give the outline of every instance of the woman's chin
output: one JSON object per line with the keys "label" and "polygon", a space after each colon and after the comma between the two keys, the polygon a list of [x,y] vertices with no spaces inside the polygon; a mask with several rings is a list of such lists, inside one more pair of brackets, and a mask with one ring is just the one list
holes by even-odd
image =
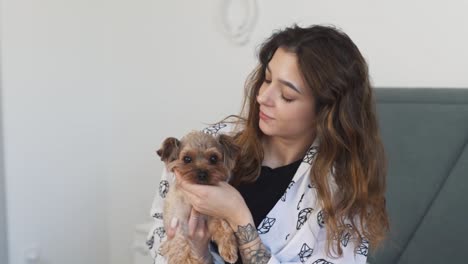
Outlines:
{"label": "woman's chin", "polygon": [[259,127],[263,134],[269,136],[273,135],[274,133],[270,124],[263,122],[264,121],[260,119],[259,123]]}

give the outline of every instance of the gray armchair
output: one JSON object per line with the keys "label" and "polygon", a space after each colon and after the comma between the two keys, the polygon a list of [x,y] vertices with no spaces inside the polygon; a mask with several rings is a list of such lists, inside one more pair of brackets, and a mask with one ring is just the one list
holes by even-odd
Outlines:
{"label": "gray armchair", "polygon": [[418,89],[376,88],[377,110],[380,126],[389,164],[387,183],[387,207],[390,215],[391,233],[380,251],[370,252],[369,263],[395,264],[416,263],[468,263],[468,108],[468,89]]}

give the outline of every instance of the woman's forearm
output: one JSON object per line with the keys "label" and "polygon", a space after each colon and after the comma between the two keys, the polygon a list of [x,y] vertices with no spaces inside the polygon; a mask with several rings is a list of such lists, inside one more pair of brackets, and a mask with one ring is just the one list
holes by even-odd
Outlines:
{"label": "woman's forearm", "polygon": [[262,242],[255,227],[254,227],[252,223],[248,223],[247,225],[243,226],[239,225],[235,233],[236,238],[238,243],[239,250],[243,263],[248,264],[267,264],[271,257],[271,254],[266,248]]}
{"label": "woman's forearm", "polygon": [[234,234],[236,238],[240,254],[242,259],[242,263],[247,264],[267,264],[271,257],[271,253],[265,246],[261,240],[258,233],[257,229],[256,229],[252,215],[249,209],[245,203],[241,203],[237,208],[239,208],[229,215],[229,219],[226,219],[234,231]]}

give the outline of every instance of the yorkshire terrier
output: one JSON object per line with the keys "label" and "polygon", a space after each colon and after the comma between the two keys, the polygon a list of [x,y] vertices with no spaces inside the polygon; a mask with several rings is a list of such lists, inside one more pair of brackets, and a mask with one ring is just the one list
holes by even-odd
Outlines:
{"label": "yorkshire terrier", "polygon": [[[179,140],[173,137],[166,138],[157,153],[165,164],[168,171],[177,171],[181,178],[191,183],[207,185],[216,185],[221,181],[229,182],[231,175],[231,171],[240,152],[240,148],[235,144],[232,137],[223,134],[215,136],[199,131],[192,131]],[[160,248],[161,255],[165,256],[169,264],[203,264],[204,260],[193,253],[193,246],[188,236],[188,219],[192,208],[189,202],[185,200],[177,184],[173,184],[169,189],[164,202],[163,216],[164,228],[169,228],[171,220],[175,217],[180,221],[174,239],[164,241]],[[208,216],[204,216],[207,221],[207,227],[213,241],[217,243],[220,256],[227,262],[234,263],[238,260],[237,245],[233,230],[225,220]]]}

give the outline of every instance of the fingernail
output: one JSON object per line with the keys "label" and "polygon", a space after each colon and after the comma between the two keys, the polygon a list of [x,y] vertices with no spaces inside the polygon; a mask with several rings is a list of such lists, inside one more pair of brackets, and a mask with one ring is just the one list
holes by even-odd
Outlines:
{"label": "fingernail", "polygon": [[173,219],[172,217],[171,224],[171,228],[176,228],[178,223],[178,219],[174,217]]}

